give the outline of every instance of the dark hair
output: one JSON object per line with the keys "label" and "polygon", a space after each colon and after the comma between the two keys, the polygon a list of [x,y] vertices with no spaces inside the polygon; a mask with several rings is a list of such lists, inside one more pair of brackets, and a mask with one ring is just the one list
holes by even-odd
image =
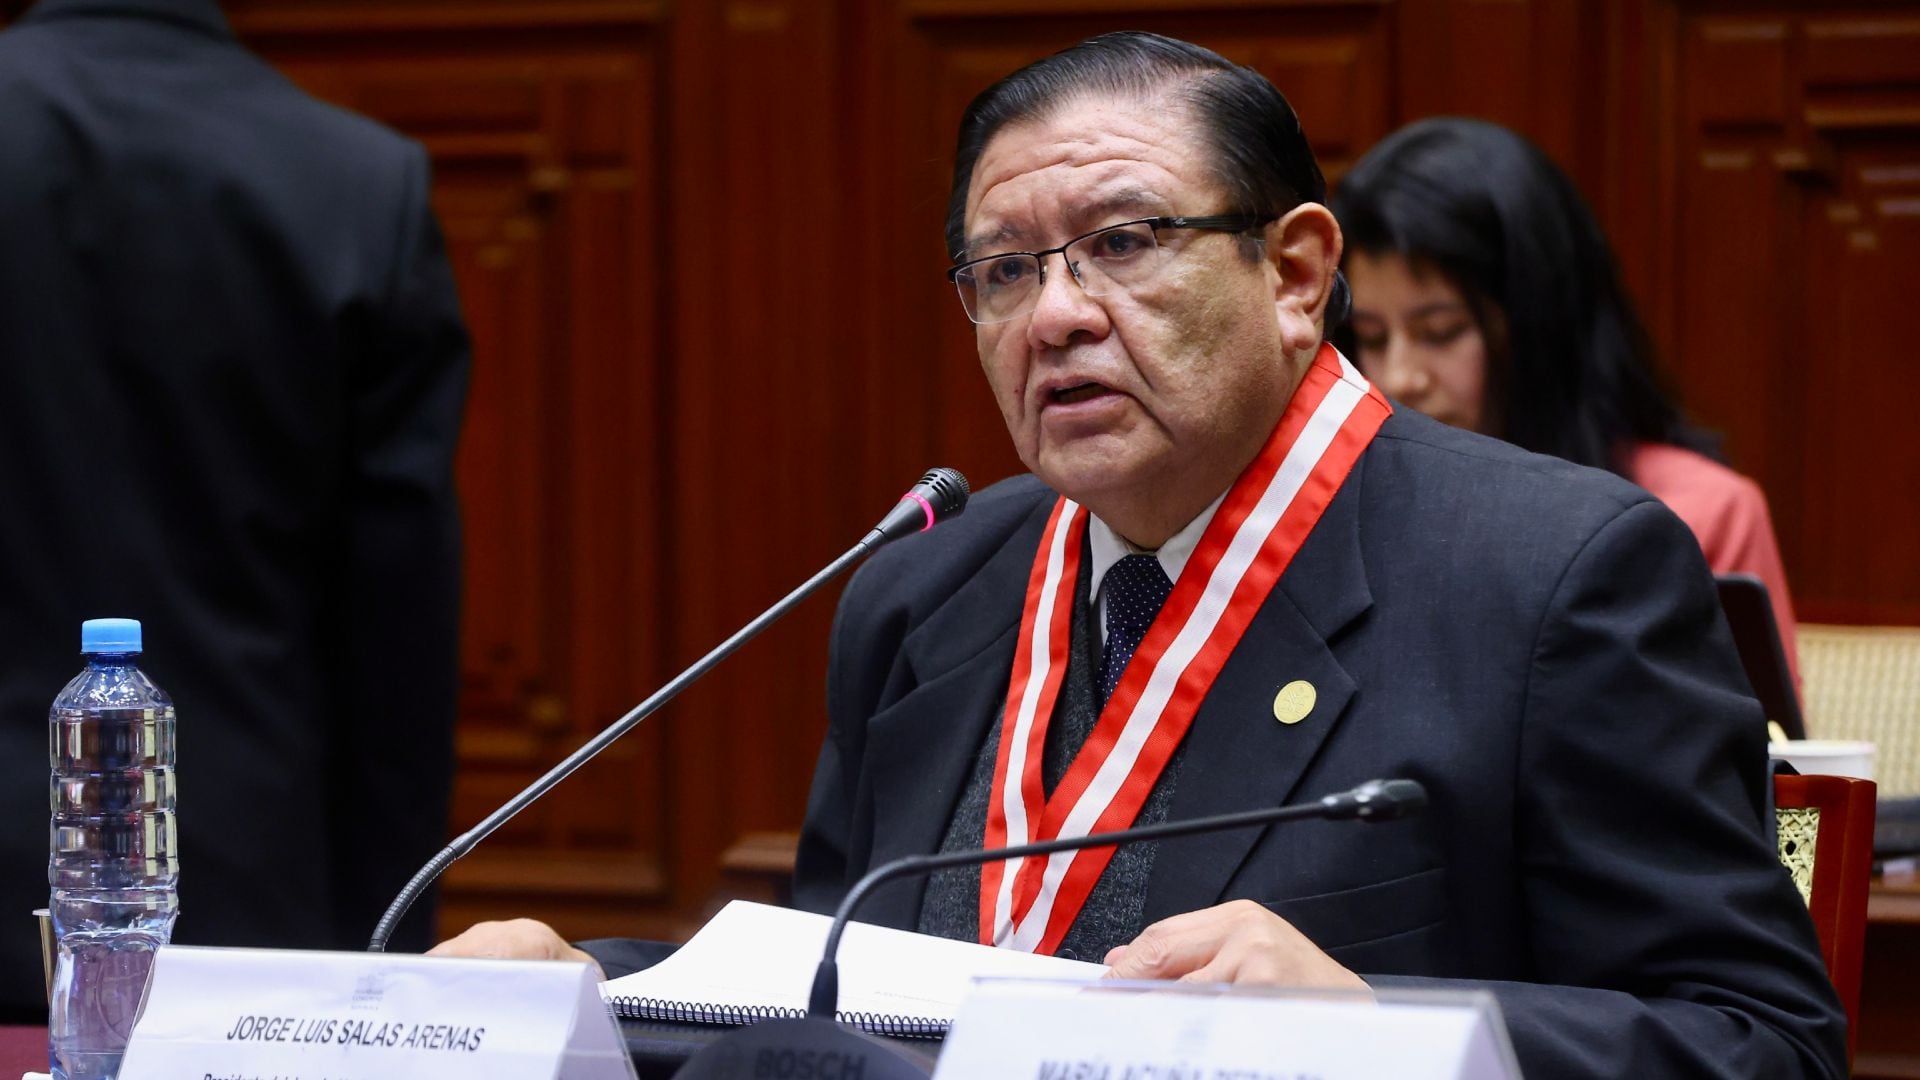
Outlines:
{"label": "dark hair", "polygon": [[1496,310],[1505,333],[1487,333],[1489,414],[1503,419],[1503,438],[1527,449],[1618,472],[1617,456],[1626,440],[1676,444],[1718,458],[1717,440],[1688,424],[1656,373],[1651,342],[1620,280],[1614,257],[1601,229],[1571,181],[1542,151],[1518,134],[1490,122],[1439,117],[1414,123],[1385,138],[1345,175],[1332,203],[1351,252],[1404,255],[1416,268],[1436,270],[1462,290],[1484,332]]}
{"label": "dark hair", "polygon": [[[957,256],[964,246],[966,197],[979,157],[992,138],[1007,125],[1038,118],[1073,99],[1086,95],[1142,97],[1174,84],[1210,144],[1217,172],[1235,205],[1194,211],[1283,215],[1304,202],[1326,202],[1326,184],[1296,114],[1281,93],[1261,74],[1192,43],[1145,32],[1115,32],[1094,37],[1009,74],[972,99],[961,121],[945,231],[948,252]],[[1329,330],[1345,319],[1349,304],[1345,278],[1337,274],[1324,321]]]}

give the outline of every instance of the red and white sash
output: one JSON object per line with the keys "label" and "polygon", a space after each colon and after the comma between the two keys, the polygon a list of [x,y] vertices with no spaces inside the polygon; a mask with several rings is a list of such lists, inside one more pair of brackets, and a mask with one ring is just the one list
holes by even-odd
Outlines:
{"label": "red and white sash", "polygon": [[[1158,616],[1139,645],[1086,742],[1049,799],[1043,796],[1041,754],[1068,659],[1073,596],[1088,513],[1069,499],[1058,500],[1042,536],[1030,577],[1000,736],[985,837],[988,849],[1125,828],[1133,823],[1222,666],[1392,408],[1332,346],[1323,344],[1262,450],[1226,494]],[[981,877],[980,936],[984,943],[1050,954],[1058,947],[1112,856],[1108,847],[986,864]]]}

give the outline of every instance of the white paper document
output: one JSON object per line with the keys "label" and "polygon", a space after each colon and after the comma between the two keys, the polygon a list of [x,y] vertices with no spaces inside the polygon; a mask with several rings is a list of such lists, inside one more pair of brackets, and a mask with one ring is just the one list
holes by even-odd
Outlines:
{"label": "white paper document", "polygon": [[[601,992],[624,1017],[736,1023],[803,1012],[831,922],[827,916],[734,900],[667,960],[647,970],[601,984]],[[1095,980],[1108,970],[1101,965],[997,948],[853,922],[842,936],[837,959],[842,1020],[873,1030],[928,1034],[936,1031],[902,1029],[902,1023],[932,1025],[942,1030],[952,1020],[976,978],[989,976]]]}

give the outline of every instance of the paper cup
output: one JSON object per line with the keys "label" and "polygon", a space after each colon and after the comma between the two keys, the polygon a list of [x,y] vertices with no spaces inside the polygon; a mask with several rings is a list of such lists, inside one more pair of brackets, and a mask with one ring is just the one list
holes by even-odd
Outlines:
{"label": "paper cup", "polygon": [[1769,757],[1790,762],[1800,773],[1808,775],[1836,775],[1872,780],[1876,744],[1861,741],[1809,739],[1769,743]]}

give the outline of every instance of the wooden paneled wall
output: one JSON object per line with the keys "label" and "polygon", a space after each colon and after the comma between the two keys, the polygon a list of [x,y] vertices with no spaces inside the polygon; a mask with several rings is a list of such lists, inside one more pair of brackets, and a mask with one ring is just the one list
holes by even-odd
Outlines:
{"label": "wooden paneled wall", "polygon": [[1731,457],[1767,489],[1799,607],[1830,621],[1920,622],[1920,571],[1913,556],[1920,537],[1920,460],[1906,391],[1916,356],[1909,306],[1920,284],[1920,17],[1826,9],[1810,13],[1717,11],[1684,20],[1680,26],[1677,152],[1672,207],[1678,241],[1667,254],[1674,306],[1664,325],[1684,395],[1728,433]]}
{"label": "wooden paneled wall", "polygon": [[[473,382],[458,466],[465,525],[464,674],[455,819],[465,828],[522,787],[657,684],[682,638],[670,620],[679,479],[666,399],[674,382],[664,313],[677,297],[668,223],[670,26],[661,5],[644,3],[344,3],[228,5],[238,31],[289,76],[318,95],[373,116],[423,141],[435,163],[435,193],[474,341]],[[631,912],[673,910],[668,787],[673,760],[664,726],[651,724],[617,744],[558,793],[509,823],[447,878],[448,912],[463,923],[476,911],[539,911],[586,935],[625,929]]]}
{"label": "wooden paneled wall", "polygon": [[[241,36],[302,84],[426,142],[476,344],[474,393],[460,466],[467,521],[466,683],[457,817],[468,824],[848,545],[926,465],[952,464],[983,485],[1018,469],[977,371],[968,327],[944,279],[940,236],[955,121],[969,96],[1016,65],[1100,30],[1137,26],[1190,37],[1260,68],[1295,101],[1331,178],[1399,123],[1438,112],[1481,114],[1527,131],[1568,168],[1598,208],[1687,402],[1769,492],[1801,612],[1821,620],[1920,622],[1920,441],[1908,436],[1914,347],[1904,322],[1920,279],[1920,4],[1701,0],[527,0],[230,0]],[[540,913],[572,935],[679,933],[713,896],[717,854],[746,831],[798,824],[823,723],[822,684],[833,597],[820,596],[452,871],[443,915],[450,926],[492,913]]]}

